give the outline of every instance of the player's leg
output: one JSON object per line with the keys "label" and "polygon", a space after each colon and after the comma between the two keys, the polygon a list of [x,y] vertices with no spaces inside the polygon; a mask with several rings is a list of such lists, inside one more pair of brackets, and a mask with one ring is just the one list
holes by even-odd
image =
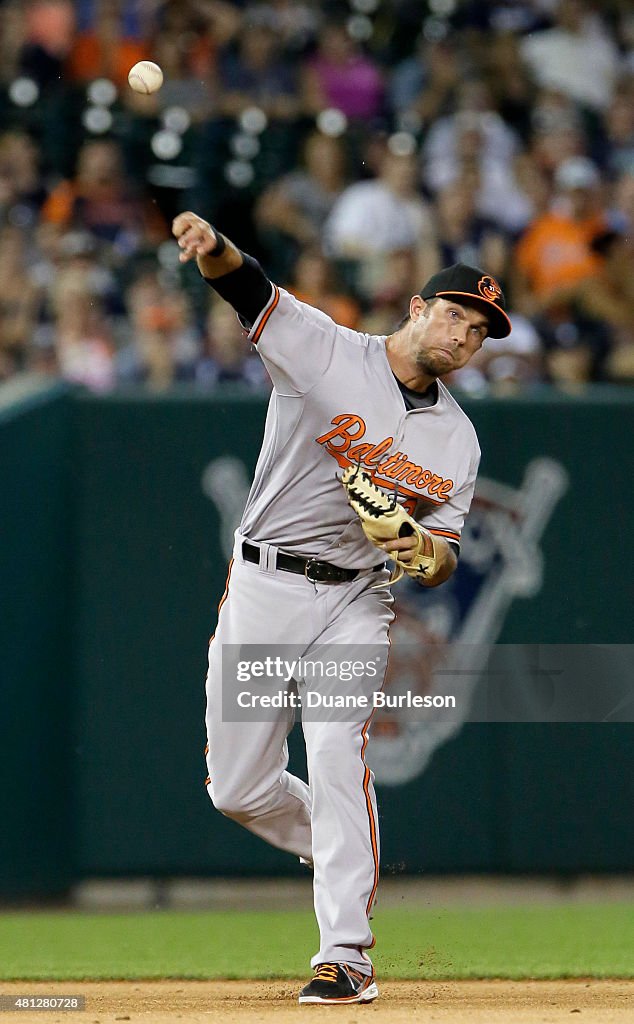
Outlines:
{"label": "player's leg", "polygon": [[216,808],[274,845],[309,861],[312,857],[309,790],[305,783],[287,771],[288,755],[286,739],[295,718],[295,709],[241,709],[237,701],[238,692],[277,693],[280,689],[279,679],[272,681],[270,687],[260,678],[248,684],[237,680],[237,660],[252,657],[251,645],[265,645],[270,654],[281,643],[288,644],[289,638],[305,643],[307,611],[302,601],[310,598],[310,588],[305,579],[290,580],[259,572],[258,567],[235,559],[232,565],[225,598],[219,610],[218,626],[209,648],[209,666],[207,678],[207,790]]}
{"label": "player's leg", "polygon": [[366,952],[374,943],[368,919],[376,893],[379,868],[379,843],[378,820],[372,773],[365,763],[373,693],[381,688],[389,646],[388,629],[393,617],[391,595],[383,590],[371,590],[371,580],[364,585],[355,580],[352,601],[342,590],[335,596],[333,587],[326,598],[331,604],[331,625],[323,632],[313,650],[319,657],[350,661],[367,661],[379,656],[378,672],[350,680],[330,677],[306,682],[306,687],[324,695],[365,694],[370,706],[329,712],[326,716],[321,709],[302,713],[307,753],[312,803],[312,834],[315,910],[320,932],[320,949],[311,961],[313,966],[332,962],[347,963],[365,975],[372,974],[372,963]]}

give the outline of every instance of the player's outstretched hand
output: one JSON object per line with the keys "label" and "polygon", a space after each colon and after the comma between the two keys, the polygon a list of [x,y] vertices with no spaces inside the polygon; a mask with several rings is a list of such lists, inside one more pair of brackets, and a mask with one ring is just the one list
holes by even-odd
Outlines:
{"label": "player's outstretched hand", "polygon": [[182,251],[179,257],[181,263],[185,263],[196,257],[202,257],[210,255],[218,245],[216,234],[210,224],[192,212],[188,211],[178,215],[174,220],[172,226],[172,231]]}

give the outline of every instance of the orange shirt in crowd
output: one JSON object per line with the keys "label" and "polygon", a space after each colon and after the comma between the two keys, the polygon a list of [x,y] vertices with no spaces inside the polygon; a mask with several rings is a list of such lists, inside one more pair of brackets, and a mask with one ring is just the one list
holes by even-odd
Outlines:
{"label": "orange shirt in crowd", "polygon": [[120,87],[126,84],[129,69],[137,62],[147,58],[147,45],[133,39],[119,39],[113,47],[106,47],[100,38],[95,34],[88,32],[77,37],[66,63],[66,72],[73,81],[90,81],[99,77],[106,77]]}
{"label": "orange shirt in crowd", "polygon": [[79,195],[77,187],[70,181],[64,180],[55,186],[47,198],[42,208],[41,215],[44,222],[62,225],[66,225],[72,220],[74,205]]}
{"label": "orange shirt in crowd", "polygon": [[601,216],[594,216],[583,221],[576,221],[551,211],[533,221],[515,249],[516,264],[526,277],[529,286],[536,296],[542,297],[558,288],[574,284],[599,271],[602,261],[590,248],[591,239],[605,229],[605,224]]}
{"label": "orange shirt in crowd", "polygon": [[320,309],[332,318],[335,322],[352,329],[356,329],[360,316],[360,309],[354,300],[344,295],[331,294],[314,295],[291,287],[287,288],[299,300]]}
{"label": "orange shirt in crowd", "polygon": [[128,195],[115,186],[108,186],[91,189],[89,194],[84,194],[76,181],[63,180],[51,191],[42,208],[41,215],[43,221],[66,228],[71,226],[76,215],[78,204],[84,199],[85,205],[78,218],[87,230],[98,228],[113,228],[118,225],[143,229],[147,236],[157,244],[167,237],[167,227],[164,219],[157,206],[146,199]]}

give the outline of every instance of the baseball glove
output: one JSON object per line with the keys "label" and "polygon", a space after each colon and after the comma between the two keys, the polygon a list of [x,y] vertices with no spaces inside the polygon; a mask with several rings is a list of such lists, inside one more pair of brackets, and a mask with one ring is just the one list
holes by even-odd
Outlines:
{"label": "baseball glove", "polygon": [[343,472],[341,479],[349,503],[359,517],[365,536],[379,549],[388,541],[412,535],[416,535],[417,545],[411,560],[401,561],[398,551],[385,553],[396,563],[396,570],[389,582],[395,582],[405,574],[420,581],[433,575],[437,565],[437,555],[433,536],[413,519],[398,502],[396,489],[391,497],[373,482],[369,474],[363,471],[357,466],[349,466]]}

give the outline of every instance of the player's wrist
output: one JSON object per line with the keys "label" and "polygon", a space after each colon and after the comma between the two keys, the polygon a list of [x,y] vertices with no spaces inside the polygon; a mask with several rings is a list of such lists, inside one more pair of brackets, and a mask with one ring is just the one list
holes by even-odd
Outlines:
{"label": "player's wrist", "polygon": [[215,240],[215,248],[209,253],[207,255],[212,258],[217,258],[223,255],[227,247],[227,241],[224,235],[217,231],[213,225],[209,224],[210,230]]}
{"label": "player's wrist", "polygon": [[209,252],[197,256],[197,265],[200,273],[206,279],[212,281],[240,268],[243,264],[243,256],[240,250],[228,239],[211,225],[207,225],[215,240],[214,248]]}

